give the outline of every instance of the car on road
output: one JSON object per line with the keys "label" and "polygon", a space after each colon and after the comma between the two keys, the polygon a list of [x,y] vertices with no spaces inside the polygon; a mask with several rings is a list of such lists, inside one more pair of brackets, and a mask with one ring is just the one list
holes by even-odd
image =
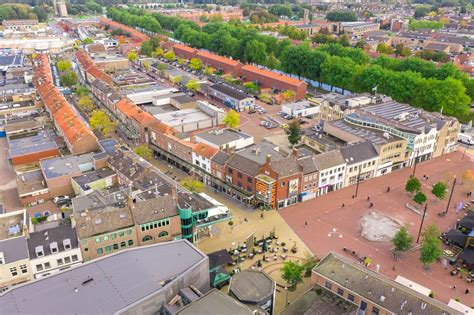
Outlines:
{"label": "car on road", "polygon": [[279,116],[287,115],[282,111],[278,111],[277,114]]}
{"label": "car on road", "polygon": [[256,110],[252,109],[254,110],[250,110],[248,113],[248,114],[252,114],[256,113]]}
{"label": "car on road", "polygon": [[320,125],[316,125],[312,127],[312,130],[315,131],[320,131],[321,130],[321,126]]}
{"label": "car on road", "polygon": [[62,196],[58,196],[52,199],[55,204],[62,205],[70,203],[71,201],[70,197],[68,195],[64,195]]}
{"label": "car on road", "polygon": [[262,120],[260,123],[261,126],[267,126],[268,122],[266,120]]}
{"label": "car on road", "polygon": [[262,108],[260,108],[259,110],[258,108],[258,112],[261,114],[264,114],[268,112],[264,109]]}

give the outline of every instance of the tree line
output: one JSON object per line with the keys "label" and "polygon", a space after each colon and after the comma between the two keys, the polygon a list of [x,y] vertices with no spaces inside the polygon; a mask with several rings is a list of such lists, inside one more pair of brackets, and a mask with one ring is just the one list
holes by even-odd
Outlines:
{"label": "tree line", "polygon": [[[225,23],[209,23],[201,28],[194,23],[174,17],[151,14],[163,28],[174,32],[174,38],[199,49],[204,49],[245,62],[260,64],[313,80],[319,81],[356,92],[371,92],[375,86],[378,92],[391,96],[394,100],[430,111],[442,111],[446,114],[461,117],[468,114],[471,99],[474,95],[474,84],[452,64],[445,64],[437,68],[433,63],[414,57],[401,60],[382,56],[372,60],[362,49],[345,47],[338,43],[325,44],[313,49],[308,42],[293,46],[289,40],[280,40],[273,37],[260,34],[258,30],[236,21]],[[121,16],[118,21],[132,26],[136,19],[129,16],[138,14],[142,19],[147,14],[137,9],[114,9],[121,14],[116,14],[110,9],[108,13],[114,20]],[[159,31],[161,27],[155,27]]]}

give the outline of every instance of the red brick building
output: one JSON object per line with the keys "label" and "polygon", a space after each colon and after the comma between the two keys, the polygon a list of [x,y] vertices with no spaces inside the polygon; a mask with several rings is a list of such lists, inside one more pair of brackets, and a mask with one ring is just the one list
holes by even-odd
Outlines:
{"label": "red brick building", "polygon": [[242,63],[240,61],[220,56],[219,55],[204,51],[197,51],[196,56],[198,58],[206,65],[214,68],[219,71],[221,71],[225,74],[231,74],[235,77],[241,76],[242,67]]}
{"label": "red brick building", "polygon": [[195,57],[196,55],[197,50],[189,46],[180,44],[174,44],[172,48],[174,52],[178,57],[183,58],[190,60],[190,59]]}
{"label": "red brick building", "polygon": [[295,92],[295,100],[300,100],[305,98],[307,90],[307,84],[303,81],[284,75],[250,65],[246,65],[242,67],[242,76],[245,81],[253,81],[258,83],[264,88],[270,88],[281,91],[288,90]]}

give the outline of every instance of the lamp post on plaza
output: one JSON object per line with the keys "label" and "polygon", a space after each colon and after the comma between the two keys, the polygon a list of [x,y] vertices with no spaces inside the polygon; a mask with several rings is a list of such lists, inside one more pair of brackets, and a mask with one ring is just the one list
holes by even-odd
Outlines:
{"label": "lamp post on plaza", "polygon": [[427,210],[427,204],[426,202],[423,214],[422,219],[419,230],[416,242],[417,244],[419,241],[423,225]]}
{"label": "lamp post on plaza", "polygon": [[416,170],[418,155],[419,157],[419,151],[417,151],[414,161],[414,166],[412,176],[413,178],[415,175]]}
{"label": "lamp post on plaza", "polygon": [[446,215],[448,212],[451,201],[455,187],[457,181],[457,177],[455,175],[454,179],[450,194],[450,195],[447,206],[445,212]]}
{"label": "lamp post on plaza", "polygon": [[358,193],[359,185],[360,181],[361,167],[359,164],[359,170],[357,178],[357,182],[355,194],[354,196],[357,197]]}

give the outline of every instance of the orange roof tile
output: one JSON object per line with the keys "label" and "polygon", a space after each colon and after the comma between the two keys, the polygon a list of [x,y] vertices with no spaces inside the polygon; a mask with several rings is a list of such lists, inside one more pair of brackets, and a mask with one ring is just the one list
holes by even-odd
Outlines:
{"label": "orange roof tile", "polygon": [[240,62],[241,61],[231,59],[229,58],[223,57],[219,55],[204,51],[200,51],[196,54],[199,58],[199,56],[207,58],[226,64],[233,66],[237,66]]}
{"label": "orange roof tile", "polygon": [[195,51],[196,51],[196,49],[186,45],[178,44],[174,44],[173,47],[173,49],[177,48],[178,49],[192,53]]}
{"label": "orange roof tile", "polygon": [[295,86],[298,86],[305,83],[304,81],[289,77],[289,76],[284,75],[267,70],[258,68],[258,67],[251,65],[246,65],[242,67],[242,71],[247,71],[269,78],[282,82]]}
{"label": "orange roof tile", "polygon": [[204,143],[198,143],[194,148],[193,150],[195,153],[205,157],[206,158],[210,159],[211,158],[219,151],[218,149],[208,145]]}

